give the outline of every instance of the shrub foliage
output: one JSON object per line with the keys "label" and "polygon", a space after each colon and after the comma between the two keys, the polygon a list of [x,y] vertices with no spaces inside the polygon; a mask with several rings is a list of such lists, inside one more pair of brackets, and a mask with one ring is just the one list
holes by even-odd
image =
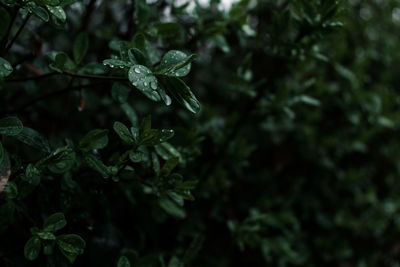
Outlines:
{"label": "shrub foliage", "polygon": [[223,8],[219,0],[211,0],[209,4],[195,1],[135,0],[0,0],[0,266],[116,266],[121,267],[252,266],[399,266],[400,189],[398,181],[400,148],[397,138],[399,126],[397,79],[393,68],[400,57],[397,51],[398,37],[393,34],[400,25],[399,1],[275,0],[235,0],[231,8]]}

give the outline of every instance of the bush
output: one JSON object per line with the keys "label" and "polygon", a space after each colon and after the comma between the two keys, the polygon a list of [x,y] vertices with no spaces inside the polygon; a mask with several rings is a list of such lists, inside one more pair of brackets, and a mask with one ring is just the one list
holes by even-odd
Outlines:
{"label": "bush", "polygon": [[397,139],[400,118],[395,67],[399,59],[397,31],[400,25],[400,11],[397,1],[282,0],[235,1],[229,9],[217,0],[205,4],[201,1],[129,0],[100,1],[92,0],[0,0],[0,198],[0,266],[168,266],[399,266],[400,188],[398,184],[400,147]]}

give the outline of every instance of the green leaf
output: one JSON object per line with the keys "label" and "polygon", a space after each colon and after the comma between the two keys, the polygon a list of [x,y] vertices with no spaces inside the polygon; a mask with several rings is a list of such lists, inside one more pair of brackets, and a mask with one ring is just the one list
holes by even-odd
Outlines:
{"label": "green leaf", "polygon": [[0,78],[9,76],[13,71],[13,67],[11,65],[8,61],[1,57],[0,58]]}
{"label": "green leaf", "polygon": [[175,256],[171,258],[168,264],[168,267],[184,267],[184,266],[183,262],[176,257]]}
{"label": "green leaf", "polygon": [[136,127],[138,126],[138,118],[136,113],[134,109],[127,103],[123,103],[122,105],[121,103],[121,107],[127,117],[133,126]]}
{"label": "green leaf", "polygon": [[56,240],[56,239],[55,235],[49,232],[37,232],[36,234],[40,239],[45,240]]}
{"label": "green leaf", "polygon": [[111,93],[113,99],[117,102],[123,104],[121,103],[126,103],[131,89],[130,87],[126,86],[122,83],[118,82],[114,82],[112,86]]}
{"label": "green leaf", "polygon": [[165,160],[169,160],[170,158],[177,157],[182,161],[182,156],[180,152],[173,146],[169,143],[168,142],[164,142],[160,144],[155,146],[155,149],[158,155],[159,155]]}
{"label": "green leaf", "polygon": [[83,254],[86,244],[84,240],[78,235],[74,234],[65,234],[67,235],[62,235],[57,237],[57,244],[60,250],[63,254],[69,261],[70,263],[74,262],[77,256]]}
{"label": "green leaf", "polygon": [[135,142],[129,130],[123,123],[116,121],[113,126],[113,127],[115,131],[124,142],[128,144],[134,144]]}
{"label": "green leaf", "polygon": [[60,3],[61,1],[65,2],[65,0],[36,0],[34,1],[39,5],[43,5],[43,6],[47,5],[56,6],[60,5]]}
{"label": "green leaf", "polygon": [[146,67],[142,65],[135,65],[130,68],[128,75],[129,80],[133,86],[137,88],[144,94],[149,98],[154,101],[160,101],[160,96],[157,91],[158,87],[158,82],[156,78],[150,70]]}
{"label": "green leaf", "polygon": [[136,127],[131,127],[130,130],[133,137],[136,143],[139,143],[140,141],[140,130]]}
{"label": "green leaf", "polygon": [[179,158],[175,157],[166,161],[161,170],[161,174],[165,176],[168,176],[172,171],[178,164],[179,162]]}
{"label": "green leaf", "polygon": [[108,138],[108,130],[106,129],[96,129],[91,131],[83,138],[82,139],[79,144],[79,148],[85,151],[89,151],[95,149],[101,149],[106,147],[108,143],[109,139]]}
{"label": "green leaf", "polygon": [[112,68],[121,68],[119,69],[128,68],[132,66],[133,65],[128,62],[122,60],[116,59],[105,59],[107,60],[103,60],[103,65],[107,65]]}
{"label": "green leaf", "polygon": [[48,166],[47,167],[51,172],[61,174],[59,173],[64,173],[70,169],[75,164],[75,160],[76,156],[74,151],[71,147],[67,146],[62,147],[58,148],[49,155],[37,163],[37,166],[44,165]]}
{"label": "green leaf", "polygon": [[170,215],[182,219],[186,217],[186,214],[184,210],[171,200],[164,198],[163,198],[159,200],[159,203],[160,207]]}
{"label": "green leaf", "polygon": [[145,25],[147,24],[149,18],[150,12],[148,4],[147,5],[146,0],[136,0],[135,3],[135,21],[137,25],[141,28]]}
{"label": "green leaf", "polygon": [[0,42],[5,36],[10,23],[10,18],[11,20],[9,13],[8,14],[7,10],[0,6],[0,18],[2,18],[2,26],[0,28]]}
{"label": "green leaf", "polygon": [[171,50],[164,55],[158,68],[158,72],[164,75],[169,76],[182,77],[187,75],[190,71],[191,67],[191,63],[196,57],[196,55],[192,55],[188,56],[183,52],[176,50]]}
{"label": "green leaf", "polygon": [[25,245],[24,250],[24,255],[27,260],[31,261],[35,260],[38,256],[40,252],[41,246],[41,242],[39,238],[40,237],[34,236],[29,239]]}
{"label": "green leaf", "polygon": [[144,156],[144,153],[143,152],[139,150],[135,151],[131,150],[129,153],[129,157],[132,162],[136,163],[141,162]]}
{"label": "green leaf", "polygon": [[30,184],[35,185],[35,186],[39,184],[41,179],[40,175],[41,175],[40,171],[32,164],[28,164],[25,171],[25,180]]}
{"label": "green leaf", "polygon": [[55,63],[50,65],[50,68],[56,71],[61,73],[65,70],[72,70],[76,68],[76,65],[74,61],[64,52],[52,52],[47,56]]}
{"label": "green leaf", "polygon": [[117,266],[118,267],[129,267],[131,266],[129,261],[127,257],[123,256],[121,256],[118,261]]}
{"label": "green leaf", "polygon": [[63,52],[61,52],[57,54],[55,58],[55,63],[56,67],[62,70],[66,69],[65,68],[66,62],[67,62],[69,58],[67,54]]}
{"label": "green leaf", "polygon": [[159,133],[159,130],[155,129],[149,129],[145,131],[144,131],[140,137],[140,143],[141,145],[150,146],[156,145],[156,144],[160,143],[159,139],[157,138]]}
{"label": "green leaf", "polygon": [[158,92],[159,94],[164,103],[168,106],[171,105],[172,101],[169,95],[167,95],[164,89],[160,86],[159,85]]}
{"label": "green leaf", "polygon": [[17,135],[23,130],[23,126],[21,121],[16,117],[14,116],[9,116],[11,117],[6,117],[2,119],[0,119],[0,134],[5,135],[13,136]]}
{"label": "green leaf", "polygon": [[144,131],[140,137],[140,144],[143,145],[148,146],[152,146],[157,145],[173,137],[174,133],[174,131],[169,129],[157,130],[159,129],[149,129]]}
{"label": "green leaf", "polygon": [[98,158],[95,156],[91,154],[88,153],[84,155],[84,160],[88,166],[99,173],[105,178],[109,178],[111,174],[108,167]]}
{"label": "green leaf", "polygon": [[159,175],[160,171],[160,163],[156,153],[152,152],[151,154],[152,158],[152,161],[153,169],[157,176]]}
{"label": "green leaf", "polygon": [[22,131],[14,137],[21,142],[33,147],[33,148],[37,149],[46,153],[50,153],[51,150],[48,141],[41,135],[36,131],[32,129],[27,127],[23,127]]}
{"label": "green leaf", "polygon": [[151,115],[147,115],[142,121],[140,126],[141,134],[144,135],[142,134],[146,132],[146,131],[151,130]]}
{"label": "green leaf", "polygon": [[92,62],[80,67],[79,72],[82,74],[101,75],[107,74],[107,69],[103,64],[96,62]]}
{"label": "green leaf", "polygon": [[62,7],[60,6],[53,6],[47,5],[47,8],[48,10],[51,14],[62,22],[65,22],[66,20],[66,14]]}
{"label": "green leaf", "polygon": [[49,22],[49,15],[46,9],[42,7],[37,5],[33,2],[28,2],[26,6],[30,12],[34,14],[37,17],[43,21],[47,22],[48,20]]}
{"label": "green leaf", "polygon": [[166,86],[166,88],[170,93],[179,103],[185,107],[190,111],[194,113],[196,113],[200,111],[200,103],[191,91],[189,87],[180,79],[175,77],[169,77],[163,76],[162,81]]}
{"label": "green leaf", "polygon": [[53,214],[46,219],[43,225],[43,230],[47,232],[54,232],[63,228],[66,226],[67,222],[66,222],[64,214],[60,212],[61,213],[57,213]]}
{"label": "green leaf", "polygon": [[171,129],[162,129],[159,133],[158,137],[160,142],[164,142],[170,139],[174,136],[174,131]]}
{"label": "green leaf", "polygon": [[147,67],[151,67],[152,65],[149,59],[142,51],[137,48],[133,48],[128,51],[128,56],[133,65],[143,65]]}
{"label": "green leaf", "polygon": [[76,38],[73,45],[73,56],[76,63],[79,64],[82,60],[86,54],[88,49],[89,43],[89,41],[88,36],[86,32],[81,32]]}
{"label": "green leaf", "polygon": [[176,189],[185,190],[191,190],[195,189],[198,183],[198,181],[196,180],[191,180],[189,181],[185,181],[181,183],[176,186]]}

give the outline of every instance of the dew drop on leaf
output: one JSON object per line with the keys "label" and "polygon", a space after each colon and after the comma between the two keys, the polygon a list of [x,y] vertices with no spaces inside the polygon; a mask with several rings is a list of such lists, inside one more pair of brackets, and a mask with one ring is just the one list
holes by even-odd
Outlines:
{"label": "dew drop on leaf", "polygon": [[167,95],[166,95],[165,99],[165,103],[167,106],[171,105],[172,101],[170,97]]}

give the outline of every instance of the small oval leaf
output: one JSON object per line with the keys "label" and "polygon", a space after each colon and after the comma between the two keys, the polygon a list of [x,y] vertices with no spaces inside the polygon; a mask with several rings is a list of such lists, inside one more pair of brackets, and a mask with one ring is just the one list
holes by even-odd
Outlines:
{"label": "small oval leaf", "polygon": [[34,236],[29,239],[25,245],[24,250],[24,255],[26,259],[31,261],[35,260],[38,256],[40,252],[41,246],[41,242],[39,238],[40,237]]}

